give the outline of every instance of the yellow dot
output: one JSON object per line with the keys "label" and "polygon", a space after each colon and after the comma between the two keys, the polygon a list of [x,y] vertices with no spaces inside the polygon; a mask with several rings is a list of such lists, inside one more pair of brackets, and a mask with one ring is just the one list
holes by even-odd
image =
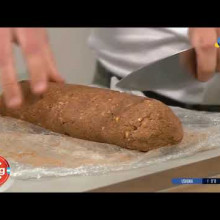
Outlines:
{"label": "yellow dot", "polygon": [[215,43],[215,47],[218,48],[219,48],[219,47],[218,43]]}

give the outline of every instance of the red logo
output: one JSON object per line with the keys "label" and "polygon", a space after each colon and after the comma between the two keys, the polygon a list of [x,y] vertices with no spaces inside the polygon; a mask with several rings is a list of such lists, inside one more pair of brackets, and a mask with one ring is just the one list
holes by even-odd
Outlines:
{"label": "red logo", "polygon": [[4,159],[4,158],[0,156],[0,187],[7,181],[10,175],[10,166],[6,159]]}

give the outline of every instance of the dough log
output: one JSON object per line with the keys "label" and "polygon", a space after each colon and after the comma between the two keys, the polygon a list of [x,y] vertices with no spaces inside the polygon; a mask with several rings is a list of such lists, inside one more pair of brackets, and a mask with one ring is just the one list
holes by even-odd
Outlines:
{"label": "dough log", "polygon": [[28,80],[20,82],[24,98],[24,103],[19,109],[8,109],[5,105],[3,96],[0,97],[0,114],[3,116],[8,116],[20,119],[35,124],[53,131],[77,138],[99,142],[114,144],[125,148],[143,151],[148,151],[152,149],[179,143],[183,137],[183,131],[181,123],[169,107],[159,101],[152,99],[100,88],[78,85],[53,83],[49,83],[49,88],[43,95],[37,96],[31,93]]}

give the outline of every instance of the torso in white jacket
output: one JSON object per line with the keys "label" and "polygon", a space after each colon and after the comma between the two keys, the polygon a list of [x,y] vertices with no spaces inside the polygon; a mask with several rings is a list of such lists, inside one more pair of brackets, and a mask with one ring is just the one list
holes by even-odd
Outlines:
{"label": "torso in white jacket", "polygon": [[[95,51],[97,59],[101,62],[104,67],[116,75],[123,78],[124,77],[135,70],[147,64],[174,54],[185,49],[190,48],[190,45],[187,32],[188,28],[95,28],[89,38],[89,46]],[[171,91],[169,88],[155,90],[158,93],[186,103],[205,104],[220,104],[220,74],[216,74],[211,80],[205,83],[198,83],[192,86]]]}

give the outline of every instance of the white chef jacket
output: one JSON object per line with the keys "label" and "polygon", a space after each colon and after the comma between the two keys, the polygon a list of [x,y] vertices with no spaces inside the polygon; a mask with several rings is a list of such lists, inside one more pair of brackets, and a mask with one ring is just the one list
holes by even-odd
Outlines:
{"label": "white chef jacket", "polygon": [[[105,68],[115,74],[115,76],[124,77],[135,70],[147,64],[174,54],[186,49],[190,48],[190,45],[188,37],[188,28],[94,28],[88,40],[89,45],[95,52],[97,58]],[[184,88],[180,88],[175,90],[167,88],[153,90],[156,92],[182,102],[194,104],[220,104],[220,74],[216,74],[212,79],[207,82],[197,82],[194,84]]]}

